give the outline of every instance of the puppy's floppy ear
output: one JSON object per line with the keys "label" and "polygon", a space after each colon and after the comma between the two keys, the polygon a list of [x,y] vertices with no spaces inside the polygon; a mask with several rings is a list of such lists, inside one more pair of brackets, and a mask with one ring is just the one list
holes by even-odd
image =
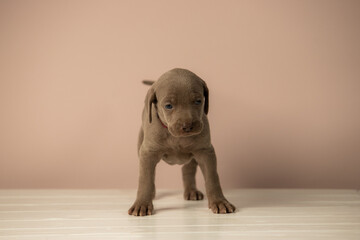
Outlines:
{"label": "puppy's floppy ear", "polygon": [[146,96],[145,103],[145,108],[148,114],[149,119],[149,123],[153,122],[152,121],[152,104],[156,104],[157,102],[155,91],[153,87],[151,87],[148,91]]}
{"label": "puppy's floppy ear", "polygon": [[204,109],[205,114],[208,114],[209,108],[209,91],[207,86],[205,82],[205,81],[202,80],[203,89],[204,91],[203,93],[205,98]]}

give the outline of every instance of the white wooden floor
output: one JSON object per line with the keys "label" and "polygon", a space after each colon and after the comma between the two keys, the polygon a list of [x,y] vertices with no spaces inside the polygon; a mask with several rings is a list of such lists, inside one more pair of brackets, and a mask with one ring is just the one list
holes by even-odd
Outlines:
{"label": "white wooden floor", "polygon": [[157,197],[153,204],[156,210],[155,215],[144,217],[127,216],[127,211],[135,199],[136,190],[0,190],[0,240],[26,239],[47,240],[69,239],[73,240],[112,239],[237,239],[331,239],[342,240],[349,239],[360,240],[360,196],[359,191],[353,190],[273,190],[238,189],[225,191],[228,200],[239,208],[235,214],[218,215],[214,214],[207,208],[207,201],[187,201],[183,200],[181,191],[167,190],[158,190]]}

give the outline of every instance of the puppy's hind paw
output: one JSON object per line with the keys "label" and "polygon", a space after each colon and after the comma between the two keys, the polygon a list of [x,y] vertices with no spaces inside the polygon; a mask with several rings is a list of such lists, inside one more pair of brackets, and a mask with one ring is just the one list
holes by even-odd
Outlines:
{"label": "puppy's hind paw", "polygon": [[189,191],[185,191],[184,194],[184,199],[187,200],[203,200],[204,196],[203,193],[197,190],[191,190]]}

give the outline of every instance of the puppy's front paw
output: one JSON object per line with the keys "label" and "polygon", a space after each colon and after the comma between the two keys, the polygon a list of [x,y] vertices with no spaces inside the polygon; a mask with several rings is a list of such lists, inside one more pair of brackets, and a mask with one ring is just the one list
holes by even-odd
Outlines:
{"label": "puppy's front paw", "polygon": [[132,206],[128,211],[129,216],[130,215],[137,216],[141,216],[152,215],[153,213],[153,206],[152,202],[147,202],[135,201],[135,202]]}
{"label": "puppy's front paw", "polygon": [[204,197],[203,193],[197,190],[186,190],[184,193],[184,199],[187,200],[202,200]]}
{"label": "puppy's front paw", "polygon": [[220,214],[233,213],[235,210],[236,209],[234,205],[233,205],[225,199],[221,200],[214,201],[209,203],[209,207],[212,211],[212,212],[217,214],[220,213]]}

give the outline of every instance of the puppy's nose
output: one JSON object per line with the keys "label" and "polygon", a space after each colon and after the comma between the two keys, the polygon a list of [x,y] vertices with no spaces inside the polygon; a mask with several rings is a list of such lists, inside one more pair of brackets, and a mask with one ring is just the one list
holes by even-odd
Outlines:
{"label": "puppy's nose", "polygon": [[190,122],[186,122],[188,123],[183,123],[182,128],[183,132],[186,132],[187,133],[192,131],[193,129],[193,124]]}

